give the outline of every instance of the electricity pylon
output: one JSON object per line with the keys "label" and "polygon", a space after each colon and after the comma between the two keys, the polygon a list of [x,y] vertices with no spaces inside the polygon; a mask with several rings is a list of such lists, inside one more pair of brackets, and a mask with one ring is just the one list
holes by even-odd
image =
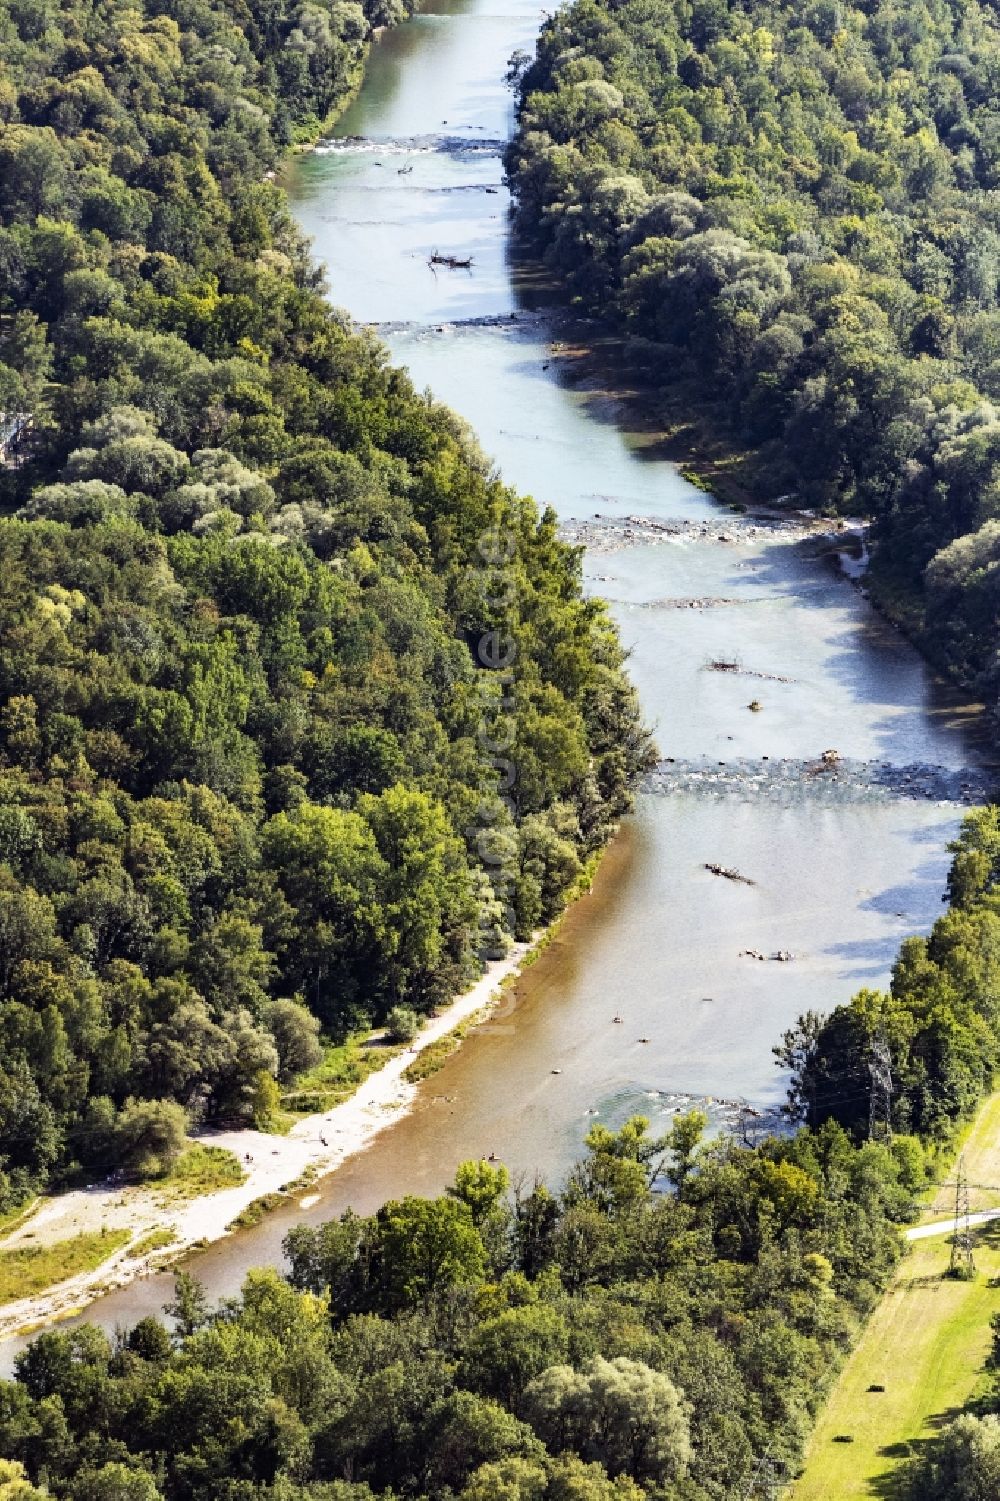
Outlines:
{"label": "electricity pylon", "polygon": [[872,1039],[869,1061],[870,1083],[869,1140],[875,1140],[881,1135],[887,1145],[891,1143],[892,1135],[891,1112],[893,1088],[891,1052],[884,1032],[880,1029]]}
{"label": "electricity pylon", "polygon": [[975,1271],[971,1237],[969,1191],[963,1156],[959,1160],[956,1176],[956,1191],[954,1229],[952,1240],[949,1270],[952,1275],[969,1276]]}
{"label": "electricity pylon", "polygon": [[777,1463],[770,1455],[770,1445],[758,1461],[750,1478],[749,1487],[743,1494],[741,1501],[749,1501],[758,1497],[763,1501],[779,1501],[781,1486],[781,1472],[785,1468]]}

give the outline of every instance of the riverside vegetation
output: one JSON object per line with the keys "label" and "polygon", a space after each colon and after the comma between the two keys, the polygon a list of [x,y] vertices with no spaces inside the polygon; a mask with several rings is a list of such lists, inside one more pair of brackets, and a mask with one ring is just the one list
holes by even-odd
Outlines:
{"label": "riverside vegetation", "polygon": [[[508,154],[522,229],[581,306],[625,335],[624,352],[676,412],[728,429],[743,481],[755,495],[864,513],[872,519],[872,584],[882,601],[916,633],[928,656],[997,705],[998,675],[1000,247],[995,202],[999,161],[994,84],[1000,53],[996,13],[974,2],[796,5],[756,0],[735,7],[711,0],[577,0],[545,23],[535,59],[518,58],[519,130]],[[791,1112],[814,1132],[836,1122],[857,1139],[868,1131],[872,1050],[877,1038],[892,1055],[894,1127],[939,1145],[951,1140],[993,1084],[1000,1036],[1000,821],[991,807],[970,818],[954,849],[948,911],[928,937],[903,944],[888,995],[866,990],[825,1018],[809,1013],[775,1051],[792,1073]],[[992,1496],[1000,1482],[1000,1398],[994,1382],[969,1412],[930,1446],[909,1477],[914,1498]]]}
{"label": "riverside vegetation", "polygon": [[792,1468],[832,1373],[898,1258],[895,1222],[909,1214],[922,1167],[914,1144],[855,1146],[836,1123],[750,1148],[730,1140],[700,1146],[704,1116],[677,1118],[667,1138],[655,1142],[637,1118],[616,1134],[597,1125],[588,1137],[588,1154],[558,1195],[538,1186],[509,1198],[506,1171],[487,1162],[465,1163],[446,1196],[390,1202],[368,1220],[350,1214],[319,1228],[298,1227],[287,1236],[290,1280],[269,1269],[250,1273],[240,1295],[212,1313],[194,1279],[179,1273],[174,1334],[150,1318],[112,1340],[93,1327],[41,1334],[17,1360],[17,1381],[0,1385],[0,1451],[56,1497],[83,1501],[369,1501],[373,1495],[492,1501],[723,1501],[745,1486],[765,1449],[780,1467]]}
{"label": "riverside vegetation", "polygon": [[[868,1126],[872,1045],[877,1036],[890,1048],[894,1081],[893,1118],[897,1127],[917,1133],[926,1142],[948,1143],[994,1085],[1000,1047],[1000,809],[994,806],[971,814],[954,846],[948,891],[950,907],[926,939],[912,937],[903,944],[887,995],[866,990],[824,1018],[808,1013],[776,1049],[780,1061],[793,1071],[790,1103],[794,1114],[814,1131],[835,1123],[857,1138]],[[992,1314],[993,1349],[966,1413],[944,1426],[939,1436],[913,1446],[918,1455],[892,1478],[893,1495],[904,1501],[973,1501],[996,1494],[1000,1472],[1000,1315]]]}
{"label": "riverside vegetation", "polygon": [[[830,1381],[899,1262],[900,1235],[955,1133],[993,1080],[1000,987],[1000,825],[991,809],[970,816],[953,853],[951,910],[928,937],[905,945],[888,997],[866,991],[823,1024],[808,1016],[777,1051],[794,1074],[788,1112],[800,1128],[750,1146],[729,1136],[703,1144],[704,1115],[681,1115],[658,1141],[638,1117],[616,1132],[594,1125],[582,1160],[561,1192],[511,1185],[501,1164],[466,1162],[445,1196],[392,1201],[368,1219],[350,1212],[318,1228],[298,1226],[287,1235],[288,1278],[268,1269],[249,1274],[241,1295],[211,1312],[196,1281],[179,1273],[173,1332],[149,1318],[111,1340],[93,1327],[42,1334],[17,1360],[17,1381],[0,1386],[0,1452],[57,1497],[78,1501],[365,1501],[376,1495],[503,1501],[724,1501],[747,1486],[765,1453],[778,1475],[792,1476]],[[870,1038],[875,1027],[887,1036],[901,1083],[893,1144],[867,1140]],[[974,1449],[991,1475],[997,1449],[994,1420],[970,1415],[943,1436],[927,1462],[948,1477]]]}
{"label": "riverside vegetation", "polygon": [[901,946],[888,994],[865,990],[824,1018],[808,1012],[775,1050],[781,1064],[791,1070],[790,1106],[793,1114],[814,1129],[832,1119],[856,1136],[868,1130],[872,1044],[880,1035],[892,1058],[894,1126],[930,1142],[946,1143],[971,1116],[991,1088],[1000,1058],[1000,808],[991,805],[968,816],[954,845],[948,884],[949,908],[927,938],[911,937]]}
{"label": "riverside vegetation", "polygon": [[[5,473],[11,516],[2,523],[0,834],[7,863],[0,944],[4,1197],[112,1160],[156,1165],[178,1116],[266,1115],[276,1107],[275,1082],[317,1067],[317,1023],[342,1039],[401,1008],[427,1010],[473,972],[482,933],[501,945],[501,907],[476,856],[481,806],[514,873],[514,931],[547,920],[623,809],[647,748],[607,616],[580,596],[578,560],[531,507],[500,484],[454,417],[414,393],[377,346],[330,313],[277,190],[262,175],[342,97],[372,15],[352,5],[231,6],[223,0],[47,8],[7,7],[0,187],[4,404],[35,416],[26,466]],[[996,988],[991,946],[967,956],[960,940],[997,922],[989,824],[971,824],[951,878],[969,897],[929,939],[910,988],[855,1003],[864,1019],[903,1002],[955,1049],[914,1051],[904,1136],[864,1143],[865,1026],[849,1033],[861,1082],[846,1066],[835,1103],[808,1084],[826,1048],[818,1023],[791,1039],[797,1113],[822,1103],[825,1118],[751,1148],[732,1140],[701,1145],[702,1117],[685,1116],[657,1143],[641,1121],[589,1134],[588,1154],[561,1191],[510,1189],[502,1168],[466,1163],[448,1194],[289,1234],[290,1279],[262,1270],[215,1313],[191,1278],[179,1275],[172,1331],[150,1319],[111,1340],[91,1327],[41,1334],[0,1389],[0,1492],[15,1501],[369,1501],[373,1495],[495,1501],[721,1501],[747,1485],[762,1454],[791,1471],[830,1377],[893,1269],[929,1156],[986,1086],[994,1051],[979,1054]],[[507,704],[469,649],[499,618],[475,548],[497,529],[518,542],[501,623],[518,642],[517,693]],[[513,717],[518,805],[511,817],[475,740],[481,717]]]}
{"label": "riverside vegetation", "polygon": [[995,702],[998,690],[997,623],[1000,588],[1000,228],[995,210],[1000,154],[995,81],[1000,60],[1000,31],[994,9],[975,0],[780,3],[776,0],[576,0],[545,22],[534,61],[521,57],[519,131],[507,154],[523,230],[580,305],[625,334],[627,355],[682,418],[698,412],[745,455],[740,477],[754,495],[865,514],[873,519],[873,586],[934,660]]}
{"label": "riverside vegetation", "polygon": [[[388,365],[384,349],[332,310],[272,176],[288,143],[312,135],[348,93],[372,29],[402,17],[399,1],[13,0],[0,17],[0,409],[31,414],[32,434],[0,478],[0,1089],[0,1209],[39,1187],[118,1165],[162,1171],[192,1120],[274,1118],[281,1089],[320,1062],[319,1029],[336,1043],[398,1011],[424,1013],[469,983],[490,953],[548,921],[624,810],[647,747],[615,634],[601,603],[582,600],[578,553],[557,541],[554,520],[501,484],[460,422]],[[512,692],[475,657],[483,632],[495,629],[517,649]],[[500,580],[486,565],[494,537],[512,554]],[[511,799],[496,744],[517,768]]]}

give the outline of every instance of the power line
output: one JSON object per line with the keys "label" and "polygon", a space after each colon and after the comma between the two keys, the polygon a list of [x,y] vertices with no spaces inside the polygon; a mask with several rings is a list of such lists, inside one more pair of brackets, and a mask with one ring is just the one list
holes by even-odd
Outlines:
{"label": "power line", "polygon": [[[969,1190],[977,1190],[1000,1193],[1000,1185],[983,1184],[969,1181],[966,1185]],[[942,1188],[946,1187],[951,1188],[956,1187],[956,1180],[935,1180],[932,1184],[927,1185]]]}

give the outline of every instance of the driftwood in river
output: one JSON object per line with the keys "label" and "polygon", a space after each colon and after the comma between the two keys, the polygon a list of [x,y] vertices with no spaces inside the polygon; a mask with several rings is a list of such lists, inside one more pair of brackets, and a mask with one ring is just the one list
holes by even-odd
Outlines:
{"label": "driftwood in river", "polygon": [[714,874],[729,880],[753,886],[755,882],[738,871],[732,868],[728,868],[713,862],[705,862],[705,869]]}

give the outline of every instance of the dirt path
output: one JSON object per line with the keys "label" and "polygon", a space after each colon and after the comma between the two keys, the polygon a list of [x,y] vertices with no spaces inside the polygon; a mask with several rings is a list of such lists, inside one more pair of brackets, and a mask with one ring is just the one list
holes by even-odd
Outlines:
{"label": "dirt path", "polygon": [[130,1281],[196,1243],[222,1239],[232,1221],[256,1199],[287,1187],[309,1170],[318,1175],[334,1170],[411,1107],[417,1088],[402,1076],[414,1056],[487,1007],[494,998],[499,984],[518,970],[531,946],[521,942],[503,960],[492,962],[477,983],[423,1026],[411,1049],[395,1055],[361,1084],[353,1096],[326,1112],[301,1119],[286,1136],[272,1136],[252,1129],[199,1132],[197,1140],[234,1151],[247,1173],[242,1184],[177,1203],[162,1189],[101,1183],[46,1199],[0,1243],[0,1249],[51,1244],[91,1230],[128,1228],[133,1231],[132,1244],[155,1230],[167,1230],[174,1236],[169,1246],[135,1257],[127,1246],[92,1271],[64,1281],[39,1294],[0,1307],[0,1339],[77,1311],[101,1293]]}

